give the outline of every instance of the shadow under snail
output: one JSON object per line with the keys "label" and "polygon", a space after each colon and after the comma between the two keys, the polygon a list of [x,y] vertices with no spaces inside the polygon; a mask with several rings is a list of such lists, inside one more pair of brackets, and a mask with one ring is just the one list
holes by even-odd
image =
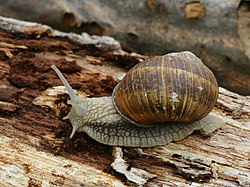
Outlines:
{"label": "shadow under snail", "polygon": [[71,139],[77,130],[85,132],[92,138],[101,143],[109,145],[133,147],[150,147],[168,144],[172,141],[177,141],[182,139],[189,135],[195,130],[199,130],[204,134],[208,134],[223,126],[224,122],[219,117],[209,114],[214,107],[218,97],[218,85],[216,79],[211,71],[191,52],[186,51],[178,53],[172,53],[162,56],[154,57],[137,64],[131,69],[114,89],[112,97],[88,98],[81,98],[77,96],[67,81],[58,69],[53,64],[52,67],[60,78],[67,90],[70,97],[68,104],[72,105],[71,111],[62,119],[69,119],[73,127],[70,137]]}

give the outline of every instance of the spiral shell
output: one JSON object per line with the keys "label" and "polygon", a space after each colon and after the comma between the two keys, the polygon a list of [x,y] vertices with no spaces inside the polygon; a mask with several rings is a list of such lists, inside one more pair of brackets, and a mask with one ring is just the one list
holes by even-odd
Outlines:
{"label": "spiral shell", "polygon": [[192,122],[203,118],[212,110],[216,103],[218,96],[218,85],[216,79],[211,71],[191,52],[182,52],[180,53],[172,53],[162,56],[152,58],[138,64],[132,68],[115,88],[113,94],[113,101],[116,108],[121,115],[135,124],[142,126],[151,126],[169,121],[182,122]]}

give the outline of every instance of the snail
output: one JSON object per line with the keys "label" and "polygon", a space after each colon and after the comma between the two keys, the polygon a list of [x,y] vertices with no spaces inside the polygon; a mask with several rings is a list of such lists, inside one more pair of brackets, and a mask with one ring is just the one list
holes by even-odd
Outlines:
{"label": "snail", "polygon": [[149,147],[165,145],[173,141],[178,141],[191,134],[194,130],[198,130],[205,134],[209,134],[224,125],[223,120],[210,113],[215,106],[218,96],[218,85],[216,79],[211,71],[203,64],[201,60],[192,53],[188,51],[183,52],[172,53],[162,56],[157,56],[146,60],[136,65],[129,71],[115,88],[112,96],[108,97],[90,98],[82,98],[77,95],[59,70],[53,65],[51,66],[57,74],[66,88],[70,98],[67,103],[73,105],[69,113],[63,119],[69,119],[73,127],[70,137],[71,139],[76,132],[85,132],[93,139],[101,143],[109,145],[131,147]]}

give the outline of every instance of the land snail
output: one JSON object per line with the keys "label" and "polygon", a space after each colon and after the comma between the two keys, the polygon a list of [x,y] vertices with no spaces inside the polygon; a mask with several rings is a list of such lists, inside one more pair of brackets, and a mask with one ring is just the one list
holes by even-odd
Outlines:
{"label": "land snail", "polygon": [[69,119],[73,127],[70,137],[71,139],[76,132],[86,132],[90,137],[99,142],[108,145],[132,147],[150,147],[164,145],[174,141],[178,141],[190,135],[194,130],[198,130],[205,134],[209,134],[217,129],[222,127],[225,123],[219,117],[209,114],[214,107],[218,97],[218,85],[216,79],[211,71],[203,64],[201,60],[192,53],[187,51],[176,53],[170,53],[166,55],[154,57],[137,64],[131,69],[114,89],[112,97],[86,98],[82,98],[75,94],[75,93],[60,71],[53,65],[52,66],[65,86],[70,97],[68,104],[72,105],[71,111],[62,119]]}

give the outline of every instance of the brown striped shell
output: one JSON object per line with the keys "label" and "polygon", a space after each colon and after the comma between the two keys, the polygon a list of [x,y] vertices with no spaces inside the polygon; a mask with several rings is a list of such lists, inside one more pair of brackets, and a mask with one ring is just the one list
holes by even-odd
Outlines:
{"label": "brown striped shell", "polygon": [[187,52],[172,53],[162,56],[152,58],[138,64],[131,69],[116,87],[113,93],[113,98],[114,104],[120,114],[135,124],[142,126],[151,126],[159,123],[163,123],[168,121],[185,122],[192,122],[200,119],[208,115],[215,105],[218,97],[218,85],[216,79],[211,71],[192,53],[185,51]]}

